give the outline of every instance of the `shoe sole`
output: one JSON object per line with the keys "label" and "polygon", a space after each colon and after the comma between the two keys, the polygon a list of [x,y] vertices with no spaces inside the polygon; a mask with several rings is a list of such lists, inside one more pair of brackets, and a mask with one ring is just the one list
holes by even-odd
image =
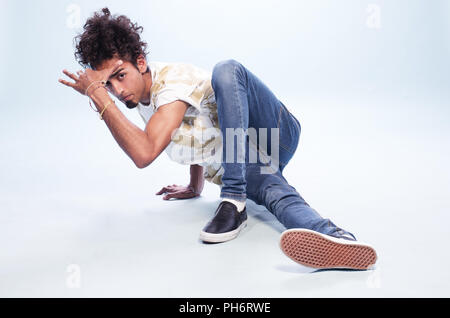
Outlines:
{"label": "shoe sole", "polygon": [[233,239],[237,237],[242,229],[246,227],[247,223],[245,220],[238,228],[232,231],[218,234],[205,232],[203,231],[200,232],[200,238],[203,242],[214,243],[219,243],[228,241]]}
{"label": "shoe sole", "polygon": [[376,251],[370,246],[364,243],[335,238],[327,235],[310,230],[304,229],[291,229],[282,233],[280,240],[280,247],[284,254],[299,264],[309,267],[320,269],[340,268],[365,270],[370,268],[376,263],[377,257]]}

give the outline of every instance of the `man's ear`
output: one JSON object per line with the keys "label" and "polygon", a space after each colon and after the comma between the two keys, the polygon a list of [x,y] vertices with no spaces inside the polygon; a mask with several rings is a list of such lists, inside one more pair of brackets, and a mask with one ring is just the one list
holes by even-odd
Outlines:
{"label": "man's ear", "polygon": [[145,57],[143,55],[139,55],[136,62],[138,70],[142,74],[146,73],[147,69],[147,63]]}

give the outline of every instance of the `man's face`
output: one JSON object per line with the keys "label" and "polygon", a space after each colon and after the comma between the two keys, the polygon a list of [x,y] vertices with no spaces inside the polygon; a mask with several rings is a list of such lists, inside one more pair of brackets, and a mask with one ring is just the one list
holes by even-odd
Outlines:
{"label": "man's face", "polygon": [[[133,64],[122,59],[123,63],[120,68],[111,75],[106,84],[106,88],[116,97],[126,105],[130,109],[135,108],[145,94],[145,82],[141,73]],[[119,58],[111,58],[113,59],[105,60],[96,70],[101,70],[112,67]],[[138,65],[138,67],[142,68],[145,70],[147,66]]]}

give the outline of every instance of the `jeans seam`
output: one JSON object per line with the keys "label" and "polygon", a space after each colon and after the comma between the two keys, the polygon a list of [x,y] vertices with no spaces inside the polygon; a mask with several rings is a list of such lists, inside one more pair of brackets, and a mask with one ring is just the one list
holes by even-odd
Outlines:
{"label": "jeans seam", "polygon": [[293,153],[293,152],[290,148],[283,146],[280,142],[280,147],[286,150],[291,153]]}
{"label": "jeans seam", "polygon": [[282,108],[283,106],[281,105],[280,107],[278,119],[277,126],[278,129],[280,129],[280,124],[281,116]]}
{"label": "jeans seam", "polygon": [[[280,137],[279,146],[287,151],[292,154],[294,154],[293,149],[285,145],[281,142],[281,138]],[[290,112],[286,109],[288,108],[284,109],[282,108],[286,107],[281,103],[280,108],[280,112],[278,122],[278,127],[279,131],[281,132],[281,128],[279,126],[281,119],[281,112],[282,110],[285,111],[287,110],[289,115],[290,115]],[[296,123],[295,123],[296,125],[298,124]],[[280,135],[282,134],[280,132]]]}
{"label": "jeans seam", "polygon": [[[237,101],[239,114],[240,116],[241,126],[239,127],[244,127],[242,109],[242,104],[239,96],[237,84],[238,80],[236,74],[237,65],[233,65],[233,81],[235,96],[235,100]],[[244,170],[242,173],[242,177],[245,179],[246,179],[245,172]],[[244,142],[244,155],[246,150],[246,145]],[[238,142],[237,137],[236,139],[236,145]],[[238,159],[237,155],[237,151],[236,154],[236,160]],[[245,159],[245,154],[244,157]],[[245,170],[245,165],[244,168]]]}

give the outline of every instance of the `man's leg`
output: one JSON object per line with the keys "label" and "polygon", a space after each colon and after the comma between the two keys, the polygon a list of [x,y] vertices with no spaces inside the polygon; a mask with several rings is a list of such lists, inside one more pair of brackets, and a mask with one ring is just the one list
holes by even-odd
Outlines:
{"label": "man's leg", "polygon": [[216,211],[214,217],[201,232],[200,237],[203,241],[212,242],[223,242],[235,238],[246,221],[246,215],[245,204],[247,183],[245,169],[248,156],[247,145],[247,136],[248,128],[254,128],[258,134],[260,128],[266,129],[267,135],[267,140],[264,151],[271,154],[271,128],[278,128],[279,119],[282,108],[282,104],[264,83],[260,80],[240,63],[234,60],[228,60],[219,63],[214,67],[212,78],[212,85],[217,105],[219,124],[222,132],[223,142],[223,151],[222,164],[224,171],[220,196],[223,200]]}
{"label": "man's leg", "polygon": [[287,256],[298,263],[315,268],[341,268],[366,269],[375,264],[377,258],[375,250],[369,245],[357,242],[354,235],[338,227],[328,219],[322,218],[301,196],[287,181],[281,173],[294,154],[298,146],[301,129],[300,122],[283,106],[279,119],[280,139],[280,169],[274,174],[260,174],[259,164],[250,164],[246,166],[247,190],[248,198],[265,207],[276,216],[281,223],[288,229],[281,234],[280,241],[280,247]]}
{"label": "man's leg", "polygon": [[[215,66],[212,76],[212,85],[215,95],[218,111],[218,118],[223,137],[223,151],[222,164],[224,171],[222,182],[221,197],[245,201],[247,184],[245,171],[246,145],[246,138],[242,138],[238,133],[251,127],[257,130],[261,128],[267,129],[267,151],[270,153],[271,128],[277,128],[282,104],[266,85],[239,62],[232,60],[228,60],[219,63]],[[237,132],[236,138],[227,134],[227,130]]]}
{"label": "man's leg", "polygon": [[296,190],[286,180],[279,171],[273,175],[267,174],[260,174],[258,165],[247,165],[247,197],[258,204],[263,205],[276,216],[279,221],[288,229],[282,233],[280,240],[280,247],[285,254],[294,261],[306,266],[316,268],[334,268],[367,269],[376,263],[377,256],[375,250],[369,245],[358,242],[352,234],[338,227],[328,219],[322,218],[314,209],[309,206]]}
{"label": "man's leg", "polygon": [[248,181],[247,192],[248,198],[257,204],[265,206],[287,229],[298,228],[303,228],[312,230],[329,235],[337,235],[342,230],[329,220],[324,218],[304,200],[294,187],[289,184],[280,171],[273,174],[260,174],[260,164],[248,164],[246,169],[247,183]]}
{"label": "man's leg", "polygon": [[[331,243],[321,244],[318,237],[307,237],[312,233],[321,233],[355,240],[354,235],[337,227],[328,219],[323,219],[315,210],[310,207],[295,189],[289,185],[281,173],[297,148],[300,132],[300,123],[259,79],[238,62],[230,60],[216,65],[213,72],[212,85],[216,95],[219,121],[224,140],[223,159],[224,174],[222,178],[223,185],[221,191],[221,198],[244,202],[247,195],[258,204],[264,205],[289,229],[296,231],[299,227],[304,231],[311,230],[311,233],[295,232],[283,233],[282,242],[288,242],[283,251],[290,257],[300,262],[296,257],[300,254],[309,260],[311,256],[311,249],[303,250],[305,246],[310,247],[309,243],[313,242],[312,248],[322,247],[329,248]],[[261,174],[261,164],[248,164],[248,152],[246,152],[246,139],[238,137],[235,143],[227,139],[227,128],[246,130],[250,127],[267,129],[267,141],[271,140],[271,128],[279,128],[279,169],[272,174]],[[206,226],[201,235],[202,240],[212,242],[222,242],[236,237],[247,218],[245,209],[239,214],[234,204],[222,202],[216,211],[215,217]],[[343,251],[345,255],[361,259],[361,255],[356,255],[353,251],[371,254],[368,259],[373,260],[374,250],[365,246],[355,249],[349,245],[350,252]],[[329,255],[334,255],[335,251],[323,250],[319,256],[327,259]],[[271,143],[268,142],[265,148],[267,154],[272,154]],[[229,151],[233,152],[234,158],[229,162]],[[239,155],[245,160],[238,161]],[[315,239],[320,244],[314,244]]]}

